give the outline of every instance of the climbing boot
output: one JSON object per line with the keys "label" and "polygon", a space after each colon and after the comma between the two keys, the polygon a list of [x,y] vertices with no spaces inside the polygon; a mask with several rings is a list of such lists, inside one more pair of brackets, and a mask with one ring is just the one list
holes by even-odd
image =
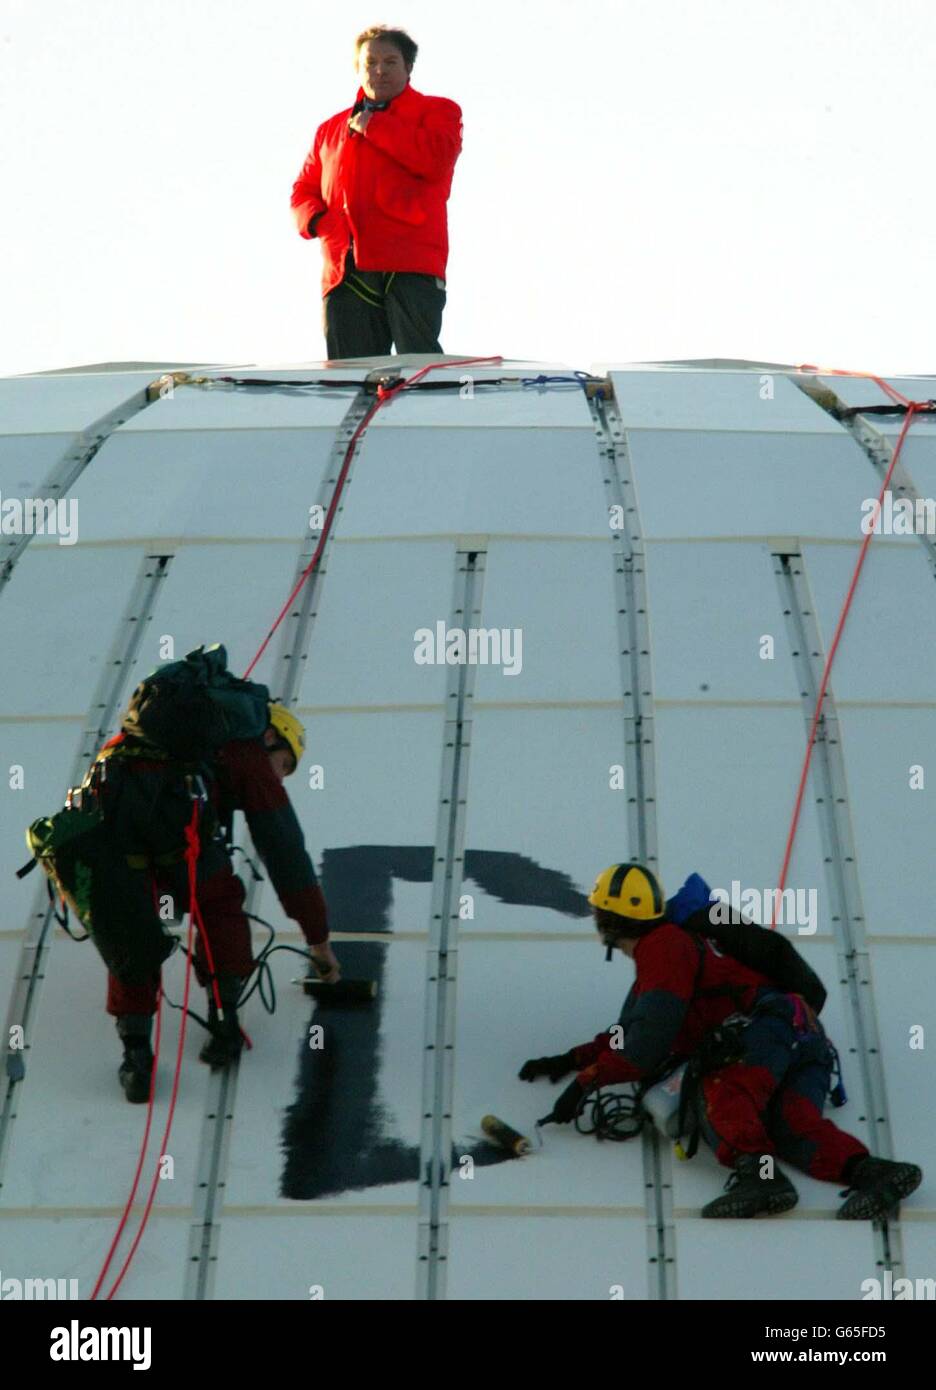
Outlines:
{"label": "climbing boot", "polygon": [[748,1218],[763,1214],[776,1214],[789,1210],[797,1204],[798,1194],[789,1179],[775,1167],[775,1177],[768,1179],[760,1177],[761,1155],[741,1154],[736,1160],[733,1171],[726,1184],[724,1193],[703,1208],[701,1214],[704,1218]]}
{"label": "climbing boot", "polygon": [[877,1220],[917,1188],[922,1180],[922,1171],[917,1165],[892,1161],[865,1154],[848,1168],[846,1177],[849,1187],[841,1194],[847,1199],[836,1215],[839,1220]]}
{"label": "climbing boot", "polygon": [[144,1103],[149,1100],[154,1058],[150,1041],[151,1015],[125,1015],[117,1018],[117,1030],[124,1046],[124,1056],[118,1072],[119,1080],[128,1101],[135,1104]]}
{"label": "climbing boot", "polygon": [[236,1007],[243,982],[237,977],[221,976],[218,981],[223,1017],[219,1017],[213,991],[209,991],[209,1010],[208,1023],[209,1035],[200,1053],[200,1060],[208,1064],[213,1071],[225,1068],[238,1059],[243,1047],[243,1039]]}

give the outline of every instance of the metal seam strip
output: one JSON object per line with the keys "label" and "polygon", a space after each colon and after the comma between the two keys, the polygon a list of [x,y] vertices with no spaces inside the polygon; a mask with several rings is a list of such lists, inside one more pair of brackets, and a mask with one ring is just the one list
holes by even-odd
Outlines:
{"label": "metal seam strip", "polygon": [[[892,1144],[871,971],[855,845],[852,832],[845,765],[834,695],[828,686],[817,727],[811,770],[811,789],[814,793],[821,839],[840,982],[845,989],[855,1040],[871,1148],[882,1157],[892,1157]],[[773,555],[794,668],[800,683],[804,721],[808,733],[812,723],[825,659],[803,557],[796,551]],[[898,1220],[874,1225],[874,1239],[877,1263],[898,1272],[903,1263]]]}
{"label": "metal seam strip", "polygon": [[[623,523],[613,553],[624,714],[628,808],[628,841],[637,858],[655,870],[658,866],[654,724],[648,612],[643,547],[635,487],[626,433],[612,384],[608,400],[594,394],[589,401],[598,441],[609,510],[619,506]],[[648,1126],[641,1132],[647,1227],[648,1297],[652,1300],[667,1300],[677,1297],[676,1243],[673,1210],[672,1150],[662,1144],[654,1128]]]}
{"label": "metal seam strip", "polygon": [[[430,913],[430,933],[427,961],[422,1107],[416,1297],[430,1302],[445,1298],[448,1250],[448,1214],[452,1145],[452,1112],[459,906],[463,872],[465,819],[475,666],[466,662],[449,668],[440,796]],[[478,551],[456,552],[451,627],[468,629],[481,614],[485,555]]]}

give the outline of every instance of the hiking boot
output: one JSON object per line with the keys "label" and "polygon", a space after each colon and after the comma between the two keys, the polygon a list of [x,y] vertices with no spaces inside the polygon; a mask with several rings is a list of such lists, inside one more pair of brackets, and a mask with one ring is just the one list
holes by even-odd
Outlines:
{"label": "hiking boot", "polygon": [[128,1101],[136,1104],[148,1102],[150,1094],[154,1056],[148,1039],[129,1038],[124,1043],[124,1057],[118,1072],[119,1080]]}
{"label": "hiking boot", "polygon": [[839,1220],[877,1220],[917,1188],[922,1180],[922,1170],[914,1164],[896,1162],[867,1155],[854,1163],[847,1179],[849,1186],[841,1195],[847,1199],[836,1215]]}
{"label": "hiking boot", "polygon": [[[243,1047],[243,1040],[235,1013],[226,1011],[224,1021],[215,1023],[214,1029],[200,1051],[200,1060],[208,1064],[212,1071],[223,1069],[238,1059]],[[229,1023],[229,1019],[233,1019],[233,1024]]]}
{"label": "hiking boot", "polygon": [[116,1029],[124,1047],[124,1057],[118,1072],[119,1080],[128,1101],[137,1104],[149,1101],[153,1063],[154,1059],[150,1039],[152,1024],[152,1014],[127,1014],[116,1017]]}
{"label": "hiking boot", "polygon": [[798,1194],[789,1179],[775,1167],[775,1175],[771,1180],[760,1177],[761,1155],[741,1154],[735,1162],[734,1169],[725,1186],[725,1192],[702,1209],[701,1216],[708,1218],[749,1218],[763,1213],[776,1214],[789,1210],[797,1204]]}
{"label": "hiking boot", "polygon": [[243,1047],[243,1037],[237,1015],[236,1005],[243,982],[234,977],[222,978],[218,981],[223,1011],[223,1018],[219,1018],[212,991],[209,995],[209,1012],[208,1021],[209,1035],[200,1053],[200,1060],[208,1064],[213,1071],[225,1068],[238,1059]]}

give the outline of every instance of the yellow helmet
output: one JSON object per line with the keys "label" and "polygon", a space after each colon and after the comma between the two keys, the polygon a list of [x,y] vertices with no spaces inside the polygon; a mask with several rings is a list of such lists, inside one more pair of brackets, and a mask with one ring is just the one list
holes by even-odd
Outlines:
{"label": "yellow helmet", "polygon": [[305,729],[300,720],[280,702],[270,702],[269,707],[270,724],[282,740],[289,748],[293,754],[297,769],[305,750]]}
{"label": "yellow helmet", "polygon": [[611,866],[598,876],[588,900],[592,906],[612,913],[627,920],[646,923],[661,921],[665,912],[665,899],[662,887],[654,873],[642,864],[631,862]]}

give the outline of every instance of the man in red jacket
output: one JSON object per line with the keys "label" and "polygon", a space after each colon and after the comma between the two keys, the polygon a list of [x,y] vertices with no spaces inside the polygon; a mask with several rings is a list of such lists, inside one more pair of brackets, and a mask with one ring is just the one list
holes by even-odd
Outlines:
{"label": "man in red jacket", "polygon": [[837,1215],[844,1219],[877,1219],[922,1182],[919,1166],[872,1157],[862,1142],[822,1116],[832,1072],[831,1048],[815,1015],[800,995],[785,993],[760,972],[718,950],[710,939],[695,936],[667,918],[667,903],[654,873],[642,864],[611,865],[598,879],[589,898],[603,943],[635,960],[636,978],[621,1015],[620,1026],[558,1056],[530,1059],[519,1074],[529,1082],[544,1074],[553,1082],[575,1070],[577,1077],[556,1102],[551,1119],[561,1124],[572,1121],[592,1088],[643,1080],[669,1059],[690,1057],[713,1029],[737,1012],[752,1017],[742,1033],[742,1060],[705,1074],[700,1099],[701,1132],[721,1163],[734,1169],[725,1192],[702,1209],[703,1217],[750,1217],[787,1211],[798,1202],[796,1189],[773,1162],[777,1155],[819,1179],[849,1184],[852,1193]]}
{"label": "man in red jacket", "polygon": [[291,204],[301,237],[320,239],[323,251],[323,319],[329,359],[388,355],[394,343],[398,353],[439,353],[448,248],[446,205],[462,140],[461,109],[452,101],[419,93],[409,83],[418,47],[403,30],[374,26],[356,39],[357,70],[360,82],[355,104],[321,124],[292,192]]}
{"label": "man in red jacket", "polygon": [[[298,767],[305,745],[303,726],[292,712],[276,702],[270,704],[270,723],[263,738],[229,741],[218,753],[212,787],[215,812],[222,826],[240,809],[285,913],[299,924],[321,980],[335,983],[340,977],[340,967],[330,945],[326,906],[300,826],[282,782]],[[197,896],[217,975],[224,1018],[218,1018],[213,996],[209,991],[209,1037],[200,1056],[214,1068],[226,1066],[239,1055],[243,1041],[235,1007],[254,965],[249,921],[243,909],[245,893],[220,834],[203,838],[198,863]],[[131,764],[114,755],[127,736],[120,733],[100,753],[110,769],[102,787],[126,844],[137,846],[154,838],[149,808],[167,803],[163,792],[165,764],[134,757]],[[139,1103],[148,1100],[153,1056],[150,1042],[152,1019],[157,1003],[159,976],[143,984],[126,984],[111,974],[108,981],[107,1012],[114,1016],[125,1053],[119,1076],[128,1099]],[[172,898],[176,916],[188,910],[187,867],[179,852],[161,856],[151,867],[155,894]],[[198,932],[195,965],[198,981],[207,988],[211,978]],[[169,826],[162,831],[169,839],[182,837]]]}

